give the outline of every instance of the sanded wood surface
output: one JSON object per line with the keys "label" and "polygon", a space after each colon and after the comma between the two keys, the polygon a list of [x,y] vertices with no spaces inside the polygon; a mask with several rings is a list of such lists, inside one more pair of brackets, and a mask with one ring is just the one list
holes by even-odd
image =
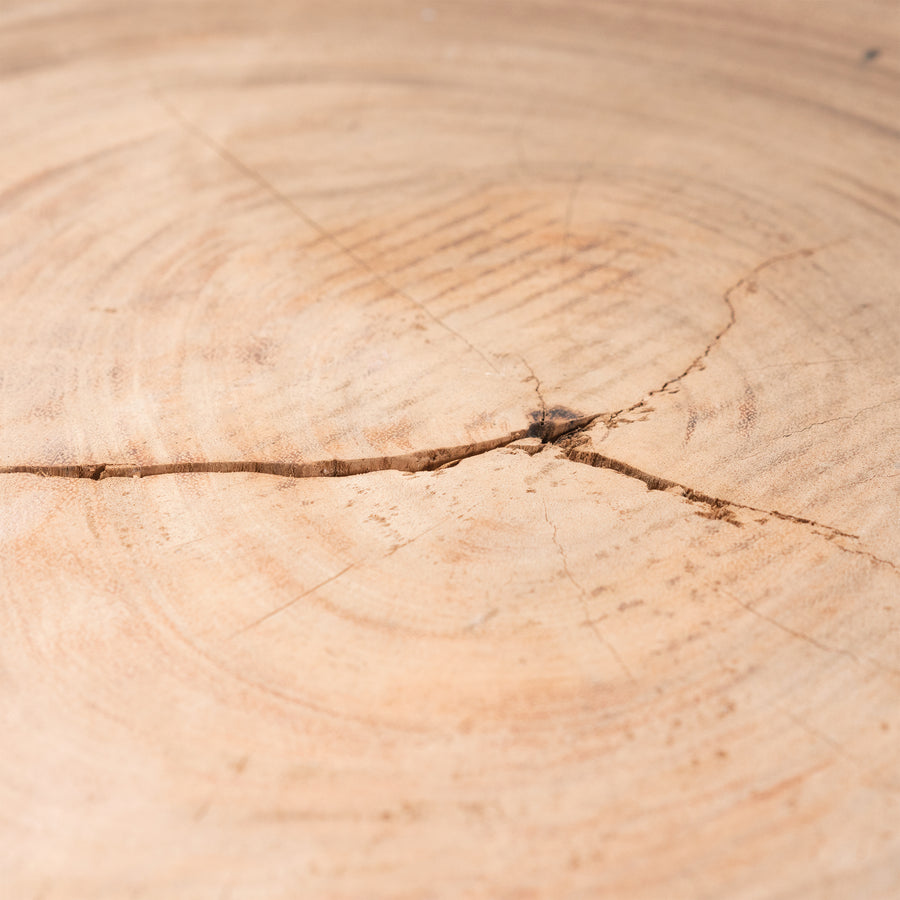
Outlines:
{"label": "sanded wood surface", "polygon": [[900,8],[894,0],[794,2],[266,2],[93,3],[14,1],[0,8],[0,462],[0,894],[17,898],[705,898],[893,898],[900,894]]}

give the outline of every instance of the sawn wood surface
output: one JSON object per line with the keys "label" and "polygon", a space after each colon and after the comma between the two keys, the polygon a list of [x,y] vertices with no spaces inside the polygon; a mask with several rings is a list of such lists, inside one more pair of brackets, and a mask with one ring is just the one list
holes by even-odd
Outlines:
{"label": "sawn wood surface", "polygon": [[297,898],[588,898],[778,900],[900,897],[900,5],[894,0],[644,0],[151,2],[6,0],[0,12],[0,896],[18,900],[293,900]]}

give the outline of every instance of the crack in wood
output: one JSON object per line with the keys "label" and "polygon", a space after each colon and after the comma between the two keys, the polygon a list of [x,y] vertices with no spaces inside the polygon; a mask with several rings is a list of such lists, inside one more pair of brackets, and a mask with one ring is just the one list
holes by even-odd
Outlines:
{"label": "crack in wood", "polygon": [[696,490],[680,483],[642,471],[624,462],[593,451],[563,446],[561,450],[565,457],[574,462],[611,470],[644,483],[650,490],[674,494],[689,502],[702,504],[709,508],[709,518],[722,519],[737,527],[744,525],[735,517],[734,510],[740,509],[758,513],[785,521],[809,527],[817,534],[835,543],[842,551],[865,557],[874,563],[892,568],[896,571],[900,569],[895,563],[864,550],[847,547],[835,539],[861,540],[859,536],[808,518],[719,498]]}
{"label": "crack in wood", "polygon": [[[539,439],[540,445],[520,448],[532,455],[549,445],[557,445],[567,460],[606,469],[643,482],[648,489],[678,495],[688,502],[706,505],[709,517],[743,527],[733,511],[740,508],[809,527],[827,539],[841,538],[859,540],[858,536],[804,517],[747,505],[707,494],[661,476],[646,473],[629,464],[594,451],[579,448],[573,438],[600,419],[609,429],[630,422],[621,417],[646,408],[651,397],[667,392],[693,372],[703,368],[704,361],[738,321],[732,295],[742,288],[755,291],[757,275],[777,264],[813,255],[838,241],[816,247],[797,249],[765,259],[726,290],[722,296],[729,318],[697,357],[682,371],[632,405],[610,413],[583,415],[560,405],[548,409],[539,377],[524,357],[519,357],[533,382],[539,408],[529,414],[530,426],[496,438],[470,444],[377,457],[289,462],[256,460],[196,461],[142,465],[112,462],[63,465],[0,465],[0,475],[28,474],[46,477],[80,478],[100,481],[109,478],[139,478],[175,474],[215,474],[252,473],[294,478],[345,477],[391,470],[412,473],[451,467],[463,460],[502,448],[527,438]],[[435,316],[425,306],[389,282],[336,237],[308,215],[257,171],[251,168],[188,119],[167,100],[154,93],[154,98],[183,128],[214,150],[221,158],[256,183],[391,290],[405,297],[458,337],[494,368],[493,364],[481,351]],[[898,566],[871,553],[837,544],[841,549],[897,570]]]}
{"label": "crack in wood", "polygon": [[679,374],[667,380],[659,387],[652,390],[644,397],[630,406],[616,411],[603,417],[607,428],[613,428],[620,424],[627,424],[630,420],[622,420],[622,416],[645,409],[650,398],[660,394],[667,393],[672,386],[678,384],[694,371],[702,369],[705,360],[737,322],[736,310],[732,296],[743,287],[754,292],[756,288],[755,278],[766,270],[778,264],[798,258],[807,258],[839,242],[835,241],[818,247],[802,248],[770,257],[757,265],[750,272],[743,276],[724,292],[722,299],[728,311],[728,318],[725,324],[712,338],[701,353]]}
{"label": "crack in wood", "polygon": [[496,438],[452,447],[436,448],[404,454],[341,460],[335,459],[312,461],[282,462],[257,460],[213,461],[192,461],[143,465],[111,462],[63,465],[32,465],[28,464],[0,466],[0,475],[27,474],[45,477],[79,478],[97,481],[113,478],[139,478],[177,474],[215,474],[252,473],[294,478],[346,477],[390,470],[405,472],[429,471],[450,466],[462,460],[501,448],[528,437],[539,437],[543,444],[551,443],[585,428],[599,418],[600,414],[582,416],[564,407],[559,406],[546,410],[537,410],[530,414],[531,425]]}
{"label": "crack in wood", "polygon": [[[861,540],[859,536],[808,518],[745,504],[710,495],[664,477],[645,472],[625,462],[577,445],[577,437],[604,414],[581,416],[563,407],[555,407],[548,410],[536,410],[531,414],[532,424],[528,429],[520,429],[498,438],[456,447],[440,448],[400,455],[343,460],[285,463],[258,461],[195,462],[143,465],[107,463],[60,466],[17,465],[0,467],[0,475],[26,474],[44,477],[78,478],[99,481],[111,478],[138,478],[176,474],[217,474],[250,473],[295,478],[345,477],[384,471],[419,472],[448,468],[464,460],[506,447],[528,438],[541,440],[537,447],[522,447],[530,456],[549,446],[557,447],[564,458],[572,462],[609,470],[644,483],[649,490],[663,492],[708,508],[707,517],[724,521],[736,527],[743,527],[733,511],[742,509],[810,528],[817,534],[830,541],[837,539]],[[900,571],[900,566],[865,550],[834,543],[842,551],[861,556],[876,564]]]}
{"label": "crack in wood", "polygon": [[216,461],[195,461],[141,465],[114,463],[102,463],[49,466],[33,465],[16,465],[0,467],[0,474],[29,474],[46,477],[82,478],[98,481],[110,478],[138,478],[177,474],[210,474],[253,473],[295,478],[346,477],[390,470],[413,472],[434,470],[470,457],[483,454],[529,436],[529,429],[520,429],[501,437],[460,446],[437,448],[405,454],[343,460],[335,459],[304,462],[280,462],[256,460]]}

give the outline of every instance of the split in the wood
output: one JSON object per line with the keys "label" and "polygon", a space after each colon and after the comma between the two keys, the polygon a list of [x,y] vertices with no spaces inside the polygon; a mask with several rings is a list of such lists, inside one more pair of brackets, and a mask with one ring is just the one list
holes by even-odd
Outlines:
{"label": "split in the wood", "polygon": [[591,450],[581,449],[576,445],[562,447],[565,457],[571,461],[585,464],[598,468],[605,468],[641,481],[651,490],[677,494],[689,501],[706,505],[710,509],[709,517],[724,520],[738,527],[743,525],[735,515],[734,510],[741,509],[821,529],[829,536],[838,536],[858,540],[858,536],[806,518],[752,506],[720,498],[698,491],[674,481],[644,472],[626,463]]}
{"label": "split in the wood", "polygon": [[[743,524],[736,515],[735,510],[743,510],[806,526],[828,540],[841,539],[859,540],[859,536],[810,519],[773,510],[769,510],[709,495],[668,479],[644,472],[628,464],[596,452],[579,448],[576,444],[560,447],[566,459],[598,468],[606,468],[642,482],[651,490],[677,495],[690,502],[705,505],[708,511],[700,514],[710,518],[723,520],[740,528]],[[874,563],[898,570],[900,566],[864,550],[835,543],[842,551],[862,556]],[[766,519],[756,520],[757,524],[765,524]]]}
{"label": "split in the wood", "polygon": [[480,455],[527,438],[538,438],[542,445],[554,442],[593,423],[601,414],[582,415],[558,405],[550,410],[536,410],[529,415],[532,425],[500,437],[464,445],[418,451],[406,454],[341,460],[337,459],[303,462],[280,462],[253,460],[219,461],[194,461],[142,465],[121,463],[104,463],[61,465],[16,465],[0,467],[0,474],[30,474],[47,477],[83,478],[97,481],[109,478],[139,478],[171,474],[252,473],[296,478],[345,477],[390,470],[405,472],[429,471],[449,466],[467,458]]}
{"label": "split in the wood", "polygon": [[609,429],[628,422],[621,417],[641,410],[649,412],[647,405],[650,398],[667,392],[693,372],[703,368],[705,360],[736,323],[736,309],[732,298],[734,294],[742,288],[752,293],[757,290],[756,278],[764,271],[780,263],[799,258],[810,257],[825,247],[802,248],[772,257],[759,264],[747,274],[742,277],[724,292],[722,299],[728,310],[728,317],[726,323],[712,338],[701,353],[679,374],[667,380],[659,387],[652,390],[644,397],[630,406],[606,415],[602,418]]}
{"label": "split in the wood", "polygon": [[97,481],[109,478],[139,478],[171,474],[242,473],[253,473],[295,478],[344,477],[389,470],[412,472],[433,470],[507,445],[528,435],[530,429],[522,429],[506,436],[461,446],[433,449],[398,455],[341,460],[337,459],[302,462],[280,462],[253,460],[215,461],[195,461],[141,465],[115,463],[53,466],[23,465],[0,467],[0,474],[31,474],[47,477],[83,478]]}
{"label": "split in the wood", "polygon": [[[792,259],[811,256],[824,247],[798,249],[766,259],[724,292],[723,299],[728,311],[728,319],[703,350],[684,370],[630,406],[613,412],[584,415],[562,406],[547,407],[539,378],[523,357],[540,406],[529,414],[530,425],[501,437],[465,445],[419,451],[405,454],[344,460],[333,459],[308,462],[280,462],[249,460],[203,462],[199,461],[142,465],[111,463],[45,466],[19,465],[0,467],[0,474],[31,474],[48,477],[86,478],[97,481],[109,478],[138,478],[171,474],[202,474],[253,473],[295,478],[344,477],[391,470],[412,473],[451,467],[463,460],[511,445],[532,455],[552,444],[557,445],[567,460],[610,470],[641,481],[651,490],[680,495],[686,501],[703,505],[709,510],[702,514],[741,527],[734,510],[741,509],[811,527],[828,539],[841,538],[860,540],[857,536],[807,518],[730,501],[709,495],[668,479],[641,471],[629,464],[578,446],[578,434],[595,422],[602,421],[608,429],[629,421],[622,416],[641,410],[649,411],[647,404],[651,397],[667,392],[693,372],[703,368],[704,361],[736,323],[736,310],[732,297],[740,289],[756,291],[756,277],[766,269]],[[843,550],[864,556],[874,562],[898,569],[895,564],[867,552],[840,546]],[[217,152],[228,153],[216,144]]]}
{"label": "split in the wood", "polygon": [[[551,446],[555,446],[566,460],[612,471],[644,483],[649,490],[675,495],[686,501],[707,507],[701,515],[742,527],[735,510],[743,510],[805,526],[828,540],[841,539],[860,540],[858,536],[808,518],[761,508],[713,496],[660,476],[645,472],[627,463],[582,447],[582,432],[594,422],[606,418],[601,414],[583,416],[562,406],[546,410],[535,410],[530,415],[532,425],[499,438],[461,446],[436,449],[401,455],[344,460],[288,463],[258,461],[190,462],[146,465],[98,464],[59,466],[20,465],[0,467],[0,474],[29,474],[46,477],[82,478],[98,481],[110,478],[138,478],[174,474],[208,474],[251,473],[296,478],[345,477],[392,470],[409,473],[437,470],[454,466],[463,460],[499,449],[511,447],[533,456]],[[898,569],[896,564],[863,550],[839,545],[841,550],[865,557],[874,563]],[[765,524],[766,519],[756,519],[757,524]]]}

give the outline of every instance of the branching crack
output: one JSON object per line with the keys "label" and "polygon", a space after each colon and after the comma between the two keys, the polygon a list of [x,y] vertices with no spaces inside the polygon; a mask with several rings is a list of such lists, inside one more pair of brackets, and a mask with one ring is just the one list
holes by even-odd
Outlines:
{"label": "branching crack", "polygon": [[[642,482],[651,490],[677,495],[687,501],[707,507],[706,516],[743,527],[734,510],[746,510],[807,527],[828,540],[843,539],[858,541],[859,536],[808,518],[753,506],[713,496],[666,478],[645,472],[629,464],[597,452],[579,447],[575,438],[602,415],[578,416],[561,407],[547,410],[530,428],[513,431],[502,437],[455,447],[439,448],[399,455],[341,460],[337,459],[289,463],[245,460],[213,462],[202,461],[141,465],[112,463],[61,465],[20,465],[0,466],[0,475],[27,474],[45,477],[81,478],[99,481],[111,478],[138,478],[176,474],[213,474],[252,473],[294,478],[346,477],[390,470],[411,473],[447,468],[463,460],[505,447],[527,438],[539,438],[541,442],[537,449],[553,445],[570,461],[595,467],[608,469]],[[877,564],[900,570],[900,566],[864,550],[847,546],[839,542],[835,545],[845,552],[861,556]]]}
{"label": "branching crack", "polygon": [[235,631],[230,638],[234,638],[250,630],[257,627],[274,616],[297,604],[306,597],[340,578],[349,571],[357,566],[357,562],[352,562],[336,573],[332,575],[281,605],[271,610]]}
{"label": "branching crack", "polygon": [[862,408],[853,413],[815,422],[798,429],[782,434],[779,439],[785,439],[795,435],[804,433],[812,429],[836,422],[841,421],[854,421],[858,418],[866,413],[884,406],[894,404],[900,402],[900,397],[895,397]]}
{"label": "branching crack", "polygon": [[[711,518],[722,519],[738,527],[742,524],[733,513],[735,509],[747,510],[809,527],[829,540],[839,538],[859,540],[857,536],[803,517],[755,507],[714,497],[593,451],[581,449],[566,440],[601,419],[609,429],[623,423],[622,416],[646,408],[650,398],[668,391],[698,369],[737,322],[733,295],[741,289],[755,290],[755,278],[768,268],[794,259],[812,256],[829,245],[800,249],[767,258],[727,289],[722,297],[728,313],[726,322],[684,370],[630,406],[612,412],[582,415],[560,406],[548,408],[540,379],[524,357],[519,357],[529,372],[540,407],[531,417],[530,426],[493,439],[457,446],[431,449],[404,454],[343,460],[335,459],[306,462],[277,462],[260,460],[194,461],[138,465],[114,462],[60,465],[0,465],[0,473],[88,479],[98,481],[110,478],[140,478],[168,474],[253,473],[295,478],[342,477],[392,470],[410,473],[440,469],[528,438],[539,438],[542,446],[557,444],[568,460],[610,470],[645,483],[650,490],[680,494],[687,501],[707,506]],[[496,366],[487,355],[410,294],[387,279],[331,231],[307,214],[295,201],[187,117],[167,99],[153,91],[152,96],[178,125],[217,154],[223,161],[249,179],[371,275],[373,279],[419,308],[434,322],[466,344],[497,372]],[[545,517],[553,529],[553,540],[561,555],[567,577],[580,592],[582,603],[586,603],[583,589],[572,576],[544,504]],[[838,545],[842,549],[898,571],[898,565],[863,550]],[[574,182],[566,213],[566,233],[582,175]],[[599,638],[611,651],[625,672],[632,677],[623,661],[588,619]],[[563,241],[563,262],[567,254],[568,232]],[[829,421],[855,417],[874,407],[869,407],[854,414]],[[806,428],[825,424],[816,422]]]}
{"label": "branching crack", "polygon": [[736,323],[737,318],[733,295],[743,288],[755,290],[755,279],[764,271],[776,265],[798,258],[808,258],[831,244],[813,248],[802,248],[768,258],[739,279],[724,292],[722,299],[727,309],[727,319],[724,325],[712,338],[701,353],[679,374],[667,380],[659,387],[650,391],[646,396],[630,406],[604,416],[607,427],[612,428],[623,423],[621,417],[646,408],[649,401],[654,396],[668,392],[672,386],[679,383],[693,372],[702,368],[706,359]]}
{"label": "branching crack", "polygon": [[731,593],[724,590],[720,586],[718,590],[749,613],[796,639],[805,642],[821,651],[831,654],[844,656],[850,659],[855,663],[861,665],[862,661],[857,655],[845,648],[832,646],[822,642],[807,633],[797,630],[770,616]]}

